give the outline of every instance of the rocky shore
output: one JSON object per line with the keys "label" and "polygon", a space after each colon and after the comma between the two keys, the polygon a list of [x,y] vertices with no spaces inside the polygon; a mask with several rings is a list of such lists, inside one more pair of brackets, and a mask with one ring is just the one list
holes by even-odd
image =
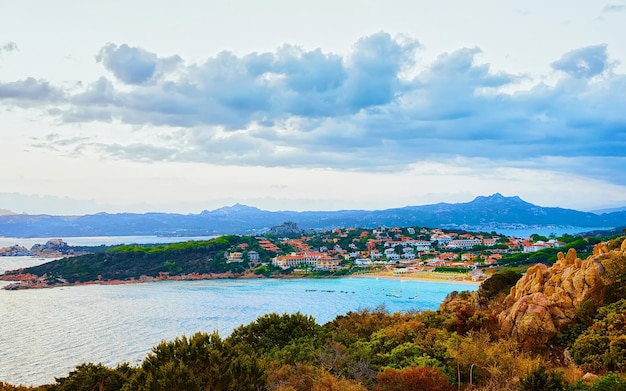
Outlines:
{"label": "rocky shore", "polygon": [[164,273],[158,277],[142,276],[137,279],[133,278],[126,280],[121,280],[117,279],[111,280],[98,280],[79,282],[69,282],[61,278],[50,278],[46,276],[41,277],[23,272],[21,270],[7,271],[4,275],[0,275],[0,281],[10,281],[15,282],[2,288],[6,290],[38,289],[68,286],[89,285],[114,285],[144,283],[162,281],[187,281],[217,279],[250,278],[264,278],[264,276],[251,273],[237,274],[231,272],[221,273],[212,273],[204,274],[194,273],[182,275],[170,276]]}
{"label": "rocky shore", "polygon": [[0,248],[0,256],[30,256],[46,258],[53,258],[71,255],[78,255],[82,253],[74,251],[74,249],[61,239],[50,239],[44,244],[36,244],[32,246],[30,250],[23,246],[17,245],[18,244],[12,246]]}

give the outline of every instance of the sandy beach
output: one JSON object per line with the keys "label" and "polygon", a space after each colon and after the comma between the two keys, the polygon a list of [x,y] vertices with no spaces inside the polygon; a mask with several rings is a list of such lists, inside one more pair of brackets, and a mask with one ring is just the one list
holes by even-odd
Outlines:
{"label": "sandy beach", "polygon": [[422,280],[432,282],[446,282],[465,283],[475,285],[480,285],[480,281],[472,281],[470,277],[465,273],[452,273],[430,272],[420,272],[408,273],[400,275],[395,274],[391,271],[381,271],[377,272],[370,272],[355,274],[351,277],[374,278],[385,278],[403,280]]}

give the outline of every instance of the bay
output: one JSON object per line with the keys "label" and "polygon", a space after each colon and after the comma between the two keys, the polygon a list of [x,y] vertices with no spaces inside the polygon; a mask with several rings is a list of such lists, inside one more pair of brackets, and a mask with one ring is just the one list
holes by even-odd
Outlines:
{"label": "bay", "polygon": [[454,290],[474,290],[478,286],[471,284],[353,277],[329,279],[246,279],[187,281],[167,281],[140,284],[76,286],[36,290],[0,291],[0,381],[16,384],[41,384],[54,382],[54,377],[64,376],[82,362],[100,362],[111,367],[126,361],[137,366],[154,346],[163,340],[171,340],[184,334],[190,335],[198,331],[209,332],[217,331],[224,338],[240,325],[249,323],[264,314],[275,312],[280,314],[300,312],[314,317],[320,325],[332,320],[337,316],[352,311],[383,306],[390,312],[437,309],[447,294]]}

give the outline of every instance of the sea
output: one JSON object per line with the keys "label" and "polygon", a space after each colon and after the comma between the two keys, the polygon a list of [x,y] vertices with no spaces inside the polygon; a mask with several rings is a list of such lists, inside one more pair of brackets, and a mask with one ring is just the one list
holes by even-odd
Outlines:
{"label": "sea", "polygon": [[[124,362],[137,366],[158,343],[198,332],[218,332],[224,339],[237,327],[251,322],[267,313],[302,313],[314,317],[318,324],[324,324],[349,311],[382,308],[390,312],[407,312],[437,309],[449,292],[478,289],[475,284],[355,277],[326,279],[238,279],[191,281],[165,281],[146,283],[114,285],[90,285],[14,291],[0,290],[0,380],[13,384],[35,385],[53,383],[56,377],[64,377],[79,364],[87,362],[100,363],[112,367]],[[86,239],[91,245],[127,243],[148,243],[170,238],[145,238],[141,237],[103,238],[97,239],[63,238],[69,245],[84,245]],[[31,257],[0,257],[0,272],[43,263],[51,259]],[[10,244],[29,244],[22,238],[9,238]],[[33,243],[45,243],[47,239],[36,238]],[[0,287],[8,283],[0,281]]]}

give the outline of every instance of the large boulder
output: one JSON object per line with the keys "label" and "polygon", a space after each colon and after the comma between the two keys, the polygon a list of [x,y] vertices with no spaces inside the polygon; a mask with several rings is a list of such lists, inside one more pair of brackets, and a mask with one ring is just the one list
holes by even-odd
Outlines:
{"label": "large boulder", "polygon": [[597,304],[601,303],[604,297],[605,288],[611,282],[604,276],[605,270],[601,261],[608,251],[605,245],[598,245],[594,250],[594,254],[585,260],[578,259],[575,249],[568,250],[567,254],[559,253],[556,263],[551,267],[541,264],[534,265],[528,269],[526,273],[511,290],[504,303],[504,309],[498,316],[498,322],[503,332],[514,337],[520,343],[528,347],[538,347],[544,345],[564,327],[575,319],[577,310],[584,301],[591,300]]}

